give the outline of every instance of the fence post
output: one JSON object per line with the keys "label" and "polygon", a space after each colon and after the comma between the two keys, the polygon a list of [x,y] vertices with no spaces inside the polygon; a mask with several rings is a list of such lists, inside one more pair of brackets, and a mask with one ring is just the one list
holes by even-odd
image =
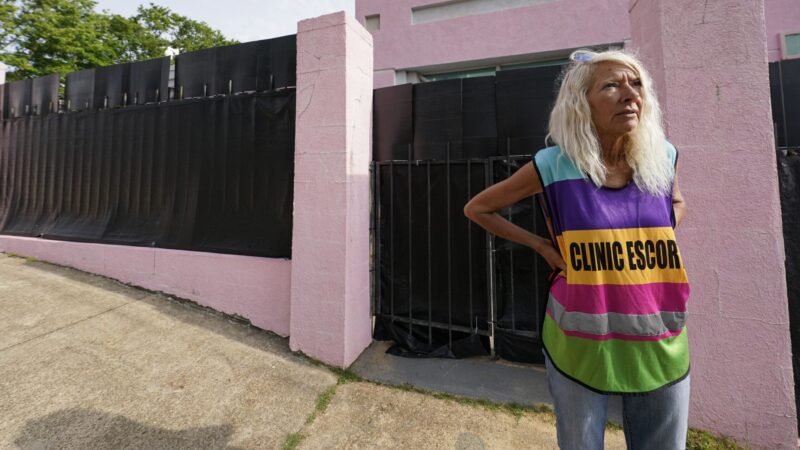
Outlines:
{"label": "fence post", "polygon": [[781,215],[771,113],[763,0],[729,0],[717,2],[700,2],[693,0],[630,0],[632,43],[653,74],[668,126],[668,136],[679,151],[679,182],[690,212],[677,232],[692,288],[688,329],[692,361],[690,425],[736,438],[758,448],[797,448],[797,434]]}
{"label": "fence post", "polygon": [[371,341],[369,253],[370,121],[372,101],[373,48],[371,35],[352,17],[340,12],[298,22],[297,39],[297,82],[291,304],[290,347],[335,366],[345,367],[351,364]]}

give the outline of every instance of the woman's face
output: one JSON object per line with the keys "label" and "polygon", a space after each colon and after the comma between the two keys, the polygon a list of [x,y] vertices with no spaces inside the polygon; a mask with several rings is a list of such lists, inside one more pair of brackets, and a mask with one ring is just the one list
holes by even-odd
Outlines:
{"label": "woman's face", "polygon": [[587,95],[595,128],[600,138],[615,138],[626,134],[634,130],[638,124],[642,103],[642,94],[643,90],[640,77],[627,66],[614,62],[598,62]]}

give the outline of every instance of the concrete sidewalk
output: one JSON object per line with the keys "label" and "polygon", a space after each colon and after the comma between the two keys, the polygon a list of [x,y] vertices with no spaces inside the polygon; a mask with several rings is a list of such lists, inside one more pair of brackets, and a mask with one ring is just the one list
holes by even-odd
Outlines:
{"label": "concrete sidewalk", "polygon": [[[551,414],[482,405],[360,381],[353,381],[289,350],[287,340],[192,305],[75,270],[0,254],[0,448],[105,448],[237,448],[446,448],[469,449],[556,448],[554,423]],[[607,448],[625,448],[622,431],[607,431]]]}

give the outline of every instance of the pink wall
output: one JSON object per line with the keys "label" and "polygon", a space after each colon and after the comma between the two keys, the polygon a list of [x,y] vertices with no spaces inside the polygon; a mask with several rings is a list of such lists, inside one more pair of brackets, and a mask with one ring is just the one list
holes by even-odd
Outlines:
{"label": "pink wall", "polygon": [[797,448],[796,419],[780,205],[771,115],[763,2],[750,0],[699,2],[692,0],[632,0],[631,20],[634,46],[639,48],[641,56],[663,81],[661,96],[670,138],[680,151],[679,174],[689,213],[677,232],[692,287],[688,328],[692,361],[692,394],[689,425],[736,438],[758,448]]}
{"label": "pink wall", "polygon": [[769,54],[769,61],[775,61],[781,59],[781,53],[779,35],[782,31],[792,33],[800,32],[800,1],[796,0],[765,0],[764,4],[766,20],[767,39],[767,43]]}
{"label": "pink wall", "polygon": [[[363,23],[365,16],[377,14],[381,16],[381,29],[373,34],[375,49],[375,88],[394,85],[394,70],[416,69],[447,64],[549,52],[586,46],[625,42],[630,39],[631,33],[628,17],[629,0],[562,0],[525,7],[452,19],[446,21],[416,24],[411,24],[411,8],[444,2],[440,0],[356,0],[356,18]],[[770,62],[779,58],[778,33],[800,31],[800,0],[766,0],[766,22]]]}
{"label": "pink wall", "polygon": [[[375,49],[375,70],[377,74],[389,70],[415,68],[513,55],[523,55],[607,43],[619,43],[629,38],[630,32],[627,14],[628,0],[561,0],[537,5],[458,18],[452,20],[411,25],[411,7],[442,2],[427,0],[356,0],[356,16],[360,22],[368,15],[381,14],[380,31],[373,33]],[[393,76],[384,75],[375,79],[375,88],[393,84]]]}
{"label": "pink wall", "polygon": [[372,104],[373,51],[371,35],[353,18],[341,12],[299,22],[297,38],[297,111],[296,122],[290,347],[333,365],[344,367],[350,365],[371,341],[369,261],[369,212],[370,116]]}
{"label": "pink wall", "polygon": [[148,289],[162,292],[193,301],[225,313],[240,316],[250,320],[253,325],[286,336],[289,332],[291,260],[138,247],[71,242],[1,235],[0,240],[0,251],[19,254],[105,276]]}

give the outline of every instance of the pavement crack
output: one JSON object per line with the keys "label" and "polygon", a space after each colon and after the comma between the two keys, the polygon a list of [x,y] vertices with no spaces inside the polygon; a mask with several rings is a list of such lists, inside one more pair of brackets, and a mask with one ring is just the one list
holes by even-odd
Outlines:
{"label": "pavement crack", "polygon": [[35,336],[0,349],[0,353],[1,353],[27,343],[47,336],[54,333],[76,325],[99,316],[113,311],[128,305],[133,302],[127,302],[102,311],[98,313],[81,319],[49,331],[40,335]]}

